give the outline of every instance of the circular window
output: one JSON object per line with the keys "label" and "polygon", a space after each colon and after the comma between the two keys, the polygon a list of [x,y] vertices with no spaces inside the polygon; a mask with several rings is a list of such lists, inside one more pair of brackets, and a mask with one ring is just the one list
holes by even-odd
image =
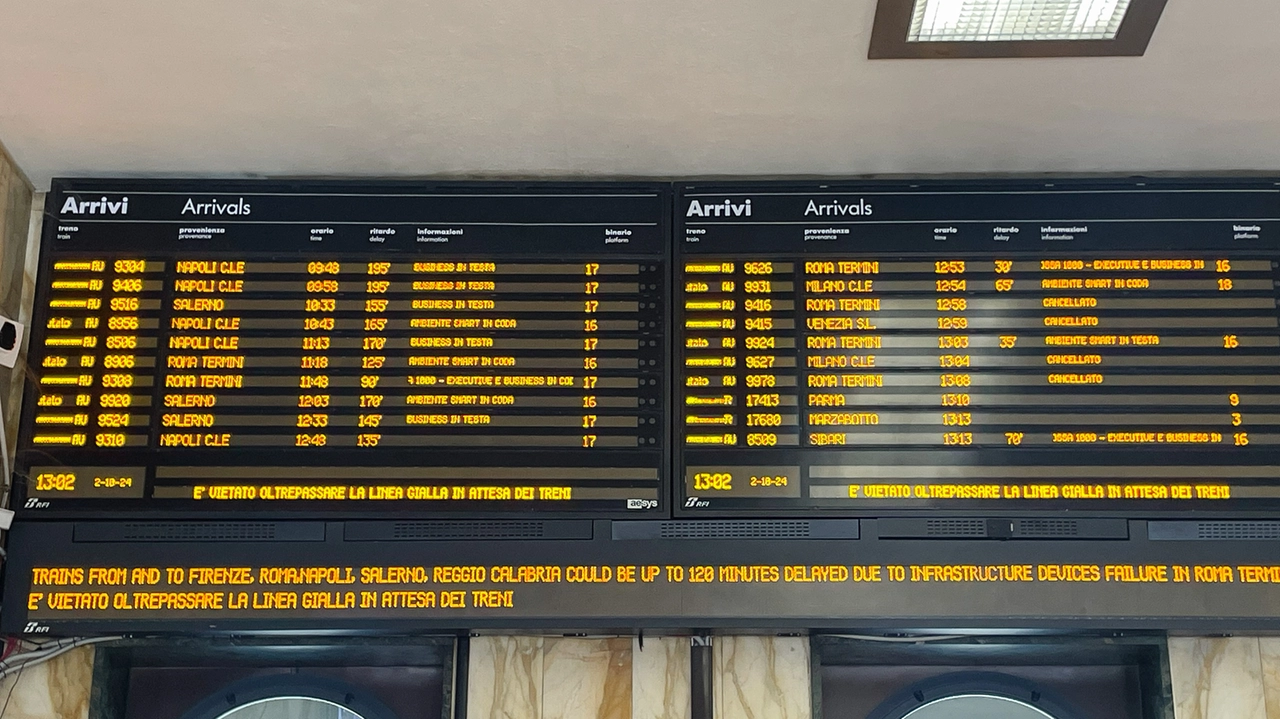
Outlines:
{"label": "circular window", "polygon": [[938,676],[914,685],[892,696],[869,715],[867,719],[1079,719],[1080,714],[1064,702],[1031,682],[1009,675],[991,672],[961,672]]}
{"label": "circular window", "polygon": [[365,690],[327,678],[302,674],[280,674],[256,677],[233,683],[201,701],[185,713],[182,719],[397,719],[393,713],[378,699]]}

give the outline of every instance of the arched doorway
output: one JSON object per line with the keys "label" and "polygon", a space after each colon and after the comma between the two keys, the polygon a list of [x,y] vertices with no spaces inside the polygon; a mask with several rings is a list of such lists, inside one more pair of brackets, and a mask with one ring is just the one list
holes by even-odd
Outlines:
{"label": "arched doorway", "polygon": [[302,674],[282,674],[256,677],[232,683],[202,700],[185,713],[181,719],[399,719],[382,702],[361,688],[328,678]]}
{"label": "arched doorway", "polygon": [[1065,702],[1031,682],[1014,676],[993,672],[958,672],[934,677],[911,686],[889,698],[868,715],[867,719],[1081,719],[1081,715]]}

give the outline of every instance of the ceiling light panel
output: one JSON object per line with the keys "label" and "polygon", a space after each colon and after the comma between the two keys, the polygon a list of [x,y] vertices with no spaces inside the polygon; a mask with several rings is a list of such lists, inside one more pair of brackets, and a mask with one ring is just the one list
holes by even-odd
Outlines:
{"label": "ceiling light panel", "polygon": [[907,42],[958,42],[1074,40],[1114,40],[1131,0],[915,0]]}

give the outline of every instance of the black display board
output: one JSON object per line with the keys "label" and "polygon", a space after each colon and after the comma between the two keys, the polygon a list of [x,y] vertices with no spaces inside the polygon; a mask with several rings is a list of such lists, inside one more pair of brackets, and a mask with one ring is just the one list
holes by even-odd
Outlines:
{"label": "black display board", "polygon": [[685,184],[411,184],[57,181],[49,198],[16,479],[18,516],[6,565],[3,628],[28,634],[158,631],[547,629],[1096,628],[1274,629],[1278,610],[1280,366],[1280,183],[1269,180],[1131,180]]}
{"label": "black display board", "polygon": [[17,504],[24,517],[111,513],[340,512],[344,514],[577,512],[598,516],[667,511],[665,407],[668,189],[654,184],[513,184],[169,182],[56,180],[47,202],[18,465]]}
{"label": "black display board", "polygon": [[679,513],[695,514],[819,512],[858,515],[1071,511],[1119,516],[1187,511],[1272,512],[1279,508],[1280,348],[1276,291],[1280,256],[1280,187],[1273,181],[1091,181],[1048,182],[921,182],[692,184],[680,188],[676,204],[677,373]]}

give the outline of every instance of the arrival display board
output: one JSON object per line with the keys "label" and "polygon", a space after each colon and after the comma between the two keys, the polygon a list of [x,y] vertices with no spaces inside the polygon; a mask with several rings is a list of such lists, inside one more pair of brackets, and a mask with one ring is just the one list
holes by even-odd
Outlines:
{"label": "arrival display board", "polygon": [[603,513],[666,509],[666,254],[670,210],[665,187],[650,185],[509,185],[186,183],[75,180],[54,182],[45,222],[19,462],[23,508],[30,516],[60,512],[290,510],[454,512],[565,511]]}
{"label": "arrival display board", "polygon": [[681,511],[782,513],[814,509],[870,514],[906,510],[1138,512],[1180,510],[1274,510],[1280,507],[1280,331],[1277,327],[1277,261],[1280,257],[1280,183],[1267,182],[1084,181],[1059,183],[889,183],[850,185],[745,184],[684,186],[677,198],[677,416]]}

